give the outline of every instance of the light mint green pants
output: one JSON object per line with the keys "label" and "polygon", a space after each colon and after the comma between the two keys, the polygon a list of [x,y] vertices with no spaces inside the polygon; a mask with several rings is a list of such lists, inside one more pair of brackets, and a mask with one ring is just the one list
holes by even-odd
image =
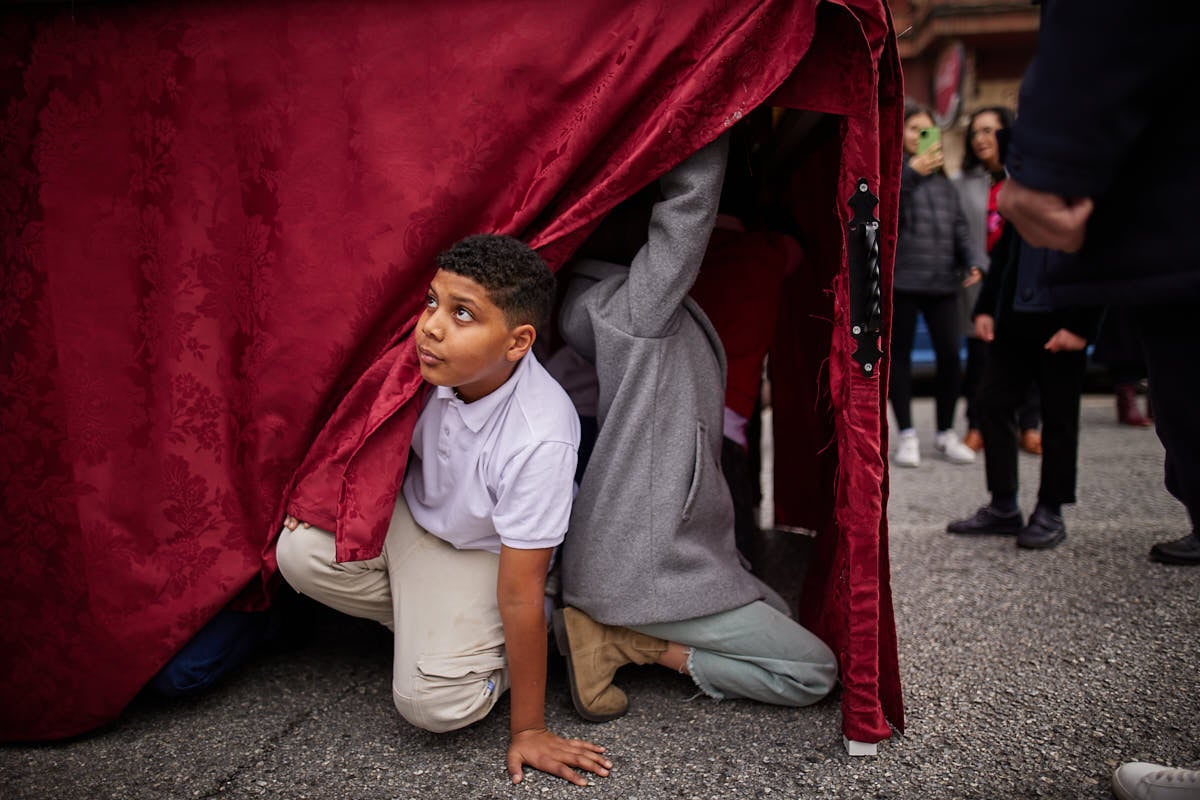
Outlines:
{"label": "light mint green pants", "polygon": [[810,705],[825,697],[834,687],[837,675],[837,663],[833,652],[823,641],[782,612],[761,600],[747,605],[708,616],[673,622],[629,626],[638,632],[691,647],[688,668],[695,683],[705,694],[716,699],[743,698],[779,705],[796,707]]}

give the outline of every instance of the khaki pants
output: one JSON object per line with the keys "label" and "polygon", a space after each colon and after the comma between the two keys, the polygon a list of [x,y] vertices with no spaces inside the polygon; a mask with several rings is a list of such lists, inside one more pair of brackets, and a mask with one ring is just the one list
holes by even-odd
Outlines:
{"label": "khaki pants", "polygon": [[503,630],[496,597],[499,556],[481,550],[459,550],[423,530],[413,519],[401,495],[393,513],[382,554],[373,560],[338,564],[334,558],[334,535],[316,527],[282,531],[276,548],[280,572],[296,590],[343,613],[380,622],[394,631],[393,699],[398,710],[411,724],[437,733],[466,726],[486,716],[509,685]]}

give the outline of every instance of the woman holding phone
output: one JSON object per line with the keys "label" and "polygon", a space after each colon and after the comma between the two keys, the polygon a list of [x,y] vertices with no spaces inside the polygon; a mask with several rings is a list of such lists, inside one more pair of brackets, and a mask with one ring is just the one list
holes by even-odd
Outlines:
{"label": "woman holding phone", "polygon": [[944,172],[940,132],[926,108],[906,100],[903,146],[904,154],[893,287],[892,359],[890,393],[899,432],[893,460],[897,466],[916,467],[920,462],[920,446],[911,415],[912,379],[912,352],[918,312],[924,317],[935,352],[936,451],[951,463],[973,463],[976,453],[961,442],[953,428],[961,377],[959,352],[961,325],[957,298],[962,286],[977,283],[982,277],[987,255],[973,243],[957,193]]}

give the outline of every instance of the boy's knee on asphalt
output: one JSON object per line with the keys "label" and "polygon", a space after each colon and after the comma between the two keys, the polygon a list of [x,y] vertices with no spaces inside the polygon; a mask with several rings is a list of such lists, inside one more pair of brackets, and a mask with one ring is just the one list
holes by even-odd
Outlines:
{"label": "boy's knee on asphalt", "polygon": [[503,652],[496,654],[472,654],[468,656],[437,656],[420,658],[409,676],[396,676],[393,682],[393,701],[400,714],[414,726],[436,733],[446,732],[468,726],[486,716],[506,689],[508,682]]}

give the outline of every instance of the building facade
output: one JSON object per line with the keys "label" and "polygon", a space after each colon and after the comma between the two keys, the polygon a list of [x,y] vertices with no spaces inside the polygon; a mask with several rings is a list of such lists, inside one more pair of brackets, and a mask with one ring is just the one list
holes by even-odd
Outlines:
{"label": "building facade", "polygon": [[933,108],[938,124],[944,128],[943,140],[948,171],[957,171],[965,141],[967,114],[981,106],[1004,105],[1016,109],[1019,82],[1035,51],[1040,10],[1028,0],[892,0],[891,6],[895,21],[907,95]]}

